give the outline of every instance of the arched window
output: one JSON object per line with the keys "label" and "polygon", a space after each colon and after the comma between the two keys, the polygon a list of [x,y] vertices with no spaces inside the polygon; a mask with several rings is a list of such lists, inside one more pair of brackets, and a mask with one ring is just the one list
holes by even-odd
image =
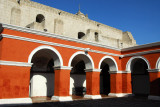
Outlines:
{"label": "arched window", "polygon": [[98,36],[99,36],[97,32],[95,32],[95,41],[99,42],[97,41],[99,41]]}
{"label": "arched window", "polygon": [[42,14],[38,14],[36,17],[36,22],[41,23],[45,20],[45,18]]}
{"label": "arched window", "polygon": [[85,35],[86,34],[82,32],[78,32],[78,39],[82,39]]}

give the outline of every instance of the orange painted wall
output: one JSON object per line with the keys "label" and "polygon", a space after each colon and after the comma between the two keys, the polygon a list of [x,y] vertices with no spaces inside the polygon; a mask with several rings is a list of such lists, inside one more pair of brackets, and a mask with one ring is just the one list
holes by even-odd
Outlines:
{"label": "orange painted wall", "polygon": [[150,79],[150,95],[159,96],[160,96],[160,72],[155,72],[151,73],[152,72],[149,73]]}
{"label": "orange painted wall", "polygon": [[122,93],[122,74],[118,74],[120,73],[116,74],[110,74],[110,83],[111,93]]}
{"label": "orange painted wall", "polygon": [[55,70],[55,83],[53,84],[55,84],[54,88],[55,86],[54,91],[54,96],[69,96],[69,92],[70,80],[70,70]]}
{"label": "orange painted wall", "polygon": [[131,73],[125,73],[123,74],[122,75],[122,93],[132,93],[132,89],[131,78]]}
{"label": "orange painted wall", "polygon": [[[21,98],[28,97],[29,93],[29,88],[28,90],[29,85],[30,73],[30,67],[24,67],[6,66],[0,65],[0,92],[4,92],[0,94],[0,98]],[[24,41],[13,39],[6,38],[4,37],[0,42],[0,60],[13,61],[24,62],[28,62],[28,58],[31,52],[36,48],[45,44]],[[138,52],[153,50],[160,49],[160,47],[159,46],[153,47],[149,47],[147,48],[134,50],[123,52],[118,51],[110,49],[88,45],[76,42],[64,40],[53,38],[32,34],[27,33],[8,29],[4,29],[3,34],[7,34],[34,39],[57,43],[68,45],[85,48],[89,48],[95,50],[112,53],[121,55],[128,54]],[[132,92],[131,83],[131,75],[129,74],[123,74],[117,73],[119,74],[111,74],[111,93],[130,93]],[[56,70],[55,73],[55,95],[58,96],[68,96],[69,94],[70,70]],[[97,72],[88,72],[86,73],[87,85],[87,94],[95,95],[99,94],[99,73]],[[55,46],[51,46],[54,47],[61,54],[63,61],[63,65],[68,67],[68,63],[71,56],[76,52],[81,50],[67,48]],[[121,71],[125,71],[126,69],[126,65],[131,56],[122,58],[122,59],[117,56],[112,56],[116,61],[118,66],[118,70]],[[144,57],[149,61],[151,68],[151,69],[155,69],[155,66],[158,59],[160,57],[160,53],[156,53],[152,54],[142,55]],[[99,69],[98,68],[100,60],[105,56],[109,56],[107,55],[98,53],[88,52],[88,53],[92,58],[94,62],[95,68]],[[150,73],[150,79],[151,83],[155,80],[159,79],[160,75]],[[157,82],[150,86],[152,87],[158,87]],[[159,96],[159,92],[152,90],[151,93],[156,92]]]}
{"label": "orange painted wall", "polygon": [[86,86],[87,92],[85,92],[89,95],[99,95],[100,93],[100,72],[86,72]]}
{"label": "orange painted wall", "polygon": [[3,98],[24,98],[29,97],[29,89],[30,73],[30,67],[26,67],[10,66],[0,65],[0,99]]}

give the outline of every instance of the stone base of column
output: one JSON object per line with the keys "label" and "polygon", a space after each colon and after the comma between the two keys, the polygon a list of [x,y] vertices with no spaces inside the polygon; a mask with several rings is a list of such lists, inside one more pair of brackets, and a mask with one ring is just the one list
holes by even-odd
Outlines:
{"label": "stone base of column", "polygon": [[51,100],[63,102],[64,101],[73,101],[71,96],[52,96]]}
{"label": "stone base of column", "polygon": [[155,96],[149,95],[148,98],[150,100],[160,100],[160,96]]}
{"label": "stone base of column", "polygon": [[132,96],[132,93],[109,93],[108,96],[119,97],[127,97]]}
{"label": "stone base of column", "polygon": [[14,105],[27,104],[32,104],[32,99],[30,98],[13,98],[9,99],[0,99],[0,105]]}
{"label": "stone base of column", "polygon": [[101,95],[84,95],[84,98],[97,99],[102,99]]}

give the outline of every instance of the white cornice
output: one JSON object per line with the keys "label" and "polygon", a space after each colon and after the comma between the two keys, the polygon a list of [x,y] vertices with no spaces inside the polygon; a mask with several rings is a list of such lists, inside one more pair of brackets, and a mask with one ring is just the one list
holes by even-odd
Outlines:
{"label": "white cornice", "polygon": [[129,54],[122,55],[120,56],[121,58],[125,57],[134,56],[138,56],[148,54],[160,52],[160,49],[156,49],[158,50],[153,50],[140,52]]}
{"label": "white cornice", "polygon": [[141,45],[135,46],[127,48],[121,49],[122,52],[127,51],[139,49],[151,47],[158,46],[160,46],[160,42],[154,42],[156,43],[152,43]]}
{"label": "white cornice", "polygon": [[101,69],[85,69],[85,72],[101,72]]}
{"label": "white cornice", "polygon": [[[5,34],[3,34],[3,37],[8,38],[20,40],[31,42],[39,43],[47,45],[57,46],[62,47],[74,49],[79,50],[86,51],[86,48],[79,47],[68,45],[62,44],[51,42],[45,41],[34,39],[23,37],[11,35]],[[121,55],[117,54],[110,53],[96,50],[89,49],[91,50],[87,50],[90,52],[99,53],[109,55],[121,57]]]}
{"label": "white cornice", "polygon": [[125,74],[130,73],[132,72],[124,71],[109,71],[110,74],[119,74],[117,73],[121,74]]}
{"label": "white cornice", "polygon": [[147,69],[149,73],[150,72],[160,72],[160,69]]}
{"label": "white cornice", "polygon": [[72,38],[66,36],[58,35],[52,33],[44,32],[36,30],[23,27],[13,25],[7,24],[3,24],[3,27],[9,29],[20,31],[33,34],[39,35],[47,37],[56,38],[69,41],[73,41],[79,43],[81,43],[94,46],[98,47],[102,47],[103,48],[115,50],[120,51],[120,49],[115,47],[108,46],[97,43],[95,43],[91,42],[78,39]]}
{"label": "white cornice", "polygon": [[20,62],[12,61],[8,61],[0,60],[0,65],[6,65],[13,66],[17,66],[30,67],[32,66],[32,63]]}
{"label": "white cornice", "polygon": [[55,66],[54,69],[57,70],[63,70],[61,69],[66,70],[71,70],[72,68],[73,67],[63,66]]}

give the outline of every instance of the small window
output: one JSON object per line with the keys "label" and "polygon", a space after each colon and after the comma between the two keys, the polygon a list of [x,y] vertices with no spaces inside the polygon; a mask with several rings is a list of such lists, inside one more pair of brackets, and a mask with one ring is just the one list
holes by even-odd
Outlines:
{"label": "small window", "polygon": [[45,20],[45,18],[42,14],[38,14],[36,18],[36,22],[41,23]]}
{"label": "small window", "polygon": [[81,32],[79,32],[78,35],[78,39],[82,39],[85,35],[85,33]]}
{"label": "small window", "polygon": [[95,32],[95,41],[99,41],[98,36],[99,36],[97,32]]}

